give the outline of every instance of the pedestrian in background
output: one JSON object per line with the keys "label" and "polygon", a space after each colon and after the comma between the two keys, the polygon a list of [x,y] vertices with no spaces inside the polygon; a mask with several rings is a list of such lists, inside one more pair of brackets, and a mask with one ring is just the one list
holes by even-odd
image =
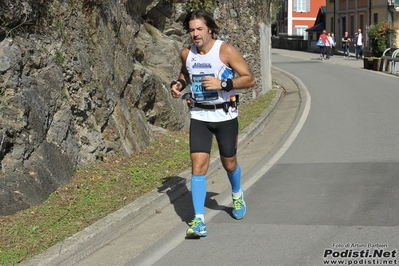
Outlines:
{"label": "pedestrian in background", "polygon": [[348,57],[349,59],[350,55],[350,44],[351,40],[349,36],[348,37],[348,32],[345,32],[343,37],[342,38],[342,45],[343,49],[344,57]]}
{"label": "pedestrian in background", "polygon": [[331,54],[332,42],[331,33],[328,33],[327,36],[327,41],[325,45],[326,47],[326,59],[330,59]]}
{"label": "pedestrian in background", "polygon": [[358,32],[355,34],[353,44],[354,42],[355,52],[356,60],[364,58],[363,57],[363,46],[364,44],[363,35],[360,28],[359,30],[358,28]]}
{"label": "pedestrian in background", "polygon": [[331,57],[333,57],[335,53],[336,40],[335,35],[334,33],[331,33],[331,41],[332,39],[331,46]]}
{"label": "pedestrian in background", "polygon": [[206,185],[206,175],[209,165],[213,135],[215,135],[218,145],[220,158],[232,188],[232,199],[233,203],[232,216],[236,219],[242,219],[246,212],[246,205],[244,199],[244,192],[241,186],[241,168],[237,161],[238,119],[237,99],[236,90],[249,88],[255,86],[255,79],[249,67],[240,53],[233,45],[214,38],[219,31],[219,27],[214,20],[211,14],[203,10],[197,10],[188,14],[183,23],[183,27],[187,32],[193,43],[190,47],[184,48],[181,52],[182,65],[178,80],[171,83],[171,93],[174,98],[179,98],[183,89],[189,82],[191,91],[190,102],[190,152],[192,164],[191,189],[194,212],[195,216],[186,232],[186,236],[204,237],[208,235],[204,214],[204,208],[207,190]]}
{"label": "pedestrian in background", "polygon": [[320,50],[320,60],[324,60],[324,56],[327,55],[327,48],[328,40],[326,32],[326,30],[323,30],[322,34],[319,37],[320,46],[319,44]]}

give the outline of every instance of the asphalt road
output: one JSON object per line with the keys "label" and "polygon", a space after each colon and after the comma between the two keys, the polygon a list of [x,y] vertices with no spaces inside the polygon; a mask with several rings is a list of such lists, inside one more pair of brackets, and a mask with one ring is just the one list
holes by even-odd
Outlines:
{"label": "asphalt road", "polygon": [[126,265],[326,265],[338,259],[347,264],[376,265],[384,262],[398,265],[397,252],[399,245],[399,150],[399,114],[398,110],[399,88],[398,77],[364,70],[361,61],[347,60],[338,57],[322,62],[294,54],[287,56],[274,51],[273,65],[296,76],[305,85],[305,91],[301,92],[302,104],[295,123],[273,154],[261,159],[245,177],[247,182],[254,176],[261,176],[246,189],[247,215],[242,221],[233,220],[225,207],[229,204],[227,199],[218,203],[219,210],[208,222],[209,237],[198,240],[184,240],[184,226],[179,226],[138,257],[126,263]]}
{"label": "asphalt road", "polygon": [[[224,171],[218,168],[208,176],[208,196],[206,206],[207,237],[199,239],[185,239],[185,230],[193,215],[190,194],[186,193],[152,215],[105,246],[76,263],[71,259],[62,265],[252,265],[284,266],[289,265],[333,265],[333,261],[342,265],[398,265],[397,252],[399,245],[399,152],[399,127],[398,118],[399,80],[397,76],[362,69],[362,62],[337,56],[329,60],[319,61],[318,54],[272,49],[273,75],[284,85],[286,92],[266,123],[253,139],[244,144],[239,153],[239,161],[243,170],[243,181],[248,209],[244,220],[236,221],[231,216],[231,199],[228,181]],[[62,245],[55,248],[62,250]]]}

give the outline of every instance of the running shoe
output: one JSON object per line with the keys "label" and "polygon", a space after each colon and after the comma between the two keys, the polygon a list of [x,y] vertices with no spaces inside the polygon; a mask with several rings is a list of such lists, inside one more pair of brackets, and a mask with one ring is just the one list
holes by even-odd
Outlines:
{"label": "running shoe", "polygon": [[241,190],[241,194],[239,198],[234,198],[233,196],[233,207],[232,214],[235,219],[243,219],[246,212],[246,205],[244,199],[244,192],[245,191]]}
{"label": "running shoe", "polygon": [[189,224],[190,227],[187,229],[186,234],[188,236],[194,237],[192,236],[199,237],[206,237],[208,233],[207,234],[206,225],[200,218],[194,218]]}

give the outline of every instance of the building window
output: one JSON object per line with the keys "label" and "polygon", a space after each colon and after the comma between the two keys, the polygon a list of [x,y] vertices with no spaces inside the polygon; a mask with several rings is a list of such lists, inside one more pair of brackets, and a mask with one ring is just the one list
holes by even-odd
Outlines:
{"label": "building window", "polygon": [[331,33],[334,33],[334,17],[331,17],[330,20],[331,29],[330,30]]}
{"label": "building window", "polygon": [[294,12],[310,12],[310,0],[294,0]]}
{"label": "building window", "polygon": [[294,35],[299,36],[303,36],[303,39],[306,40],[307,40],[307,34],[306,29],[309,27],[305,26],[296,26],[294,29]]}
{"label": "building window", "polygon": [[363,33],[364,31],[363,27],[364,23],[364,16],[362,13],[359,17],[360,23],[359,28],[360,28]]}
{"label": "building window", "polygon": [[378,24],[378,13],[374,13],[373,18],[373,22],[374,24]]}
{"label": "building window", "polygon": [[341,21],[342,31],[343,33],[347,31],[348,31],[347,25],[347,21],[346,17],[341,17]]}
{"label": "building window", "polygon": [[353,36],[355,33],[354,17],[352,14],[350,17],[350,34]]}

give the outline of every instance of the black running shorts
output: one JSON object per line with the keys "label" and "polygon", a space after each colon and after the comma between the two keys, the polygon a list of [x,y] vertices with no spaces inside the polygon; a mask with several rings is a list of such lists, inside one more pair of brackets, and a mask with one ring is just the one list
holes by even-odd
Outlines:
{"label": "black running shorts", "polygon": [[232,157],[236,154],[237,150],[238,136],[238,119],[236,118],[231,120],[220,122],[207,122],[191,119],[190,128],[190,153],[204,152],[209,154],[211,150],[212,144],[213,135],[215,135],[218,145],[220,155],[224,157]]}

